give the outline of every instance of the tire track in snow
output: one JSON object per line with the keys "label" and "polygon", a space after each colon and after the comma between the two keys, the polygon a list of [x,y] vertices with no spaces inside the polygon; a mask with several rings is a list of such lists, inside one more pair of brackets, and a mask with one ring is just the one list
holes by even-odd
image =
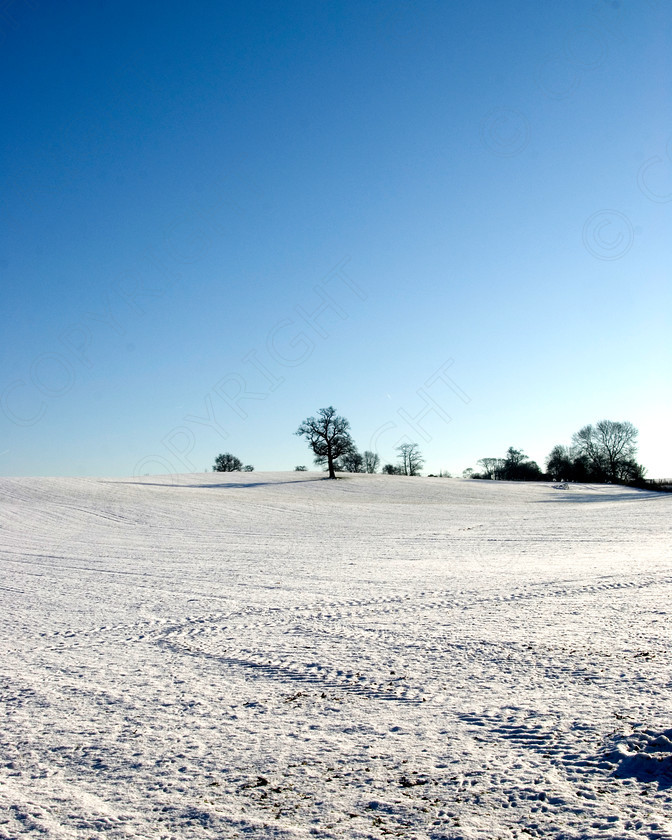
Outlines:
{"label": "tire track in snow", "polygon": [[311,666],[293,662],[286,664],[277,660],[268,661],[261,657],[255,658],[253,653],[245,657],[209,653],[199,649],[192,650],[185,646],[164,640],[163,645],[175,653],[203,658],[228,667],[250,670],[270,680],[283,682],[313,685],[320,689],[326,689],[346,692],[377,700],[387,700],[416,705],[425,702],[424,698],[404,692],[399,692],[393,688],[383,688],[381,684],[371,686],[371,679],[360,674],[345,674],[342,678],[336,679],[338,672],[320,665]]}

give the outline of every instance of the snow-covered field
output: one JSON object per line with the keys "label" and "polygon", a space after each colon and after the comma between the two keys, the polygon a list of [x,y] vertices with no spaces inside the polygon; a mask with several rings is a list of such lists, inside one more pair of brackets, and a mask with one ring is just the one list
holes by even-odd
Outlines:
{"label": "snow-covered field", "polygon": [[0,838],[339,838],[672,838],[671,496],[610,487],[525,484],[384,476],[349,476],[332,483],[317,473],[249,473],[127,479],[0,479]]}

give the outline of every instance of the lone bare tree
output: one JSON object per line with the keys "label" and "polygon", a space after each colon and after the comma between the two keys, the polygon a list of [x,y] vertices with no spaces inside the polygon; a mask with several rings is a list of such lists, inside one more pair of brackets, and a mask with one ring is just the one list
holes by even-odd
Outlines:
{"label": "lone bare tree", "polygon": [[349,431],[350,425],[347,419],[336,415],[336,409],[332,406],[318,410],[317,417],[309,417],[301,423],[295,434],[302,436],[306,439],[315,456],[315,463],[322,465],[326,463],[330,480],[336,478],[335,463],[338,458],[352,451],[355,447]]}
{"label": "lone bare tree", "polygon": [[417,443],[404,443],[397,447],[399,454],[400,466],[403,475],[414,476],[419,475],[424,462]]}

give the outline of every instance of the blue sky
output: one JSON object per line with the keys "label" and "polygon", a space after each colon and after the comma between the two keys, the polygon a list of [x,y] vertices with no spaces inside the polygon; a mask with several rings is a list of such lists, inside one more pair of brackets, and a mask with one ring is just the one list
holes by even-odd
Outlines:
{"label": "blue sky", "polygon": [[628,419],[640,429],[639,457],[651,477],[672,475],[670,440],[672,148],[672,16],[665,2],[490,2],[109,3],[15,4],[0,26],[4,128],[0,140],[2,164],[0,470],[3,475],[124,475],[205,470],[219,452],[230,451],[259,469],[276,470],[312,463],[306,445],[292,434],[304,418],[330,403],[349,418],[359,448],[374,448],[389,462],[399,441],[418,441],[430,471],[460,471],[513,445],[539,461],[587,422]]}

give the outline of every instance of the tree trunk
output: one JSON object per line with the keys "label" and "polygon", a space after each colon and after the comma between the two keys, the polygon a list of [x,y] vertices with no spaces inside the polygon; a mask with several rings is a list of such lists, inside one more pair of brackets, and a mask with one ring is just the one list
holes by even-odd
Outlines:
{"label": "tree trunk", "polygon": [[334,479],[336,478],[333,460],[334,461],[331,447],[330,442],[327,442],[327,454],[328,468],[329,478]]}

